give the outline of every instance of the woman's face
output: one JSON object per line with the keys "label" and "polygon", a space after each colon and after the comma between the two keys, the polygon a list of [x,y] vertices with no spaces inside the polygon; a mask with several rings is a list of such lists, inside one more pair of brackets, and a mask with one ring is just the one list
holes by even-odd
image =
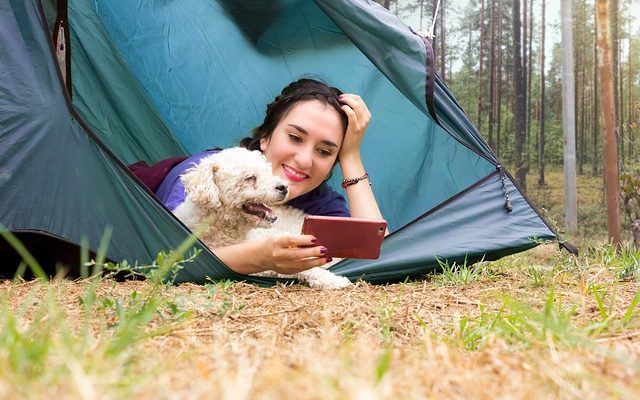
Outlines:
{"label": "woman's face", "polygon": [[328,176],[336,160],[343,138],[343,129],[339,113],[333,108],[317,100],[309,100],[296,103],[278,124],[270,137],[261,139],[260,148],[268,161],[272,163],[274,174],[286,179],[289,183],[289,199],[293,199],[314,189],[322,183]]}

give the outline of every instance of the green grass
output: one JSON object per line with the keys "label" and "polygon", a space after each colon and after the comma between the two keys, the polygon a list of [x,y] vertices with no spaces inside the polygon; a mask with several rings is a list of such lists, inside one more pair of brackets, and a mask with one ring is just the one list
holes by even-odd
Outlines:
{"label": "green grass", "polygon": [[465,285],[482,280],[491,280],[494,274],[491,268],[491,263],[481,261],[477,263],[469,263],[466,258],[461,264],[454,262],[437,260],[439,265],[438,275],[431,275],[433,285],[438,286],[446,286]]}

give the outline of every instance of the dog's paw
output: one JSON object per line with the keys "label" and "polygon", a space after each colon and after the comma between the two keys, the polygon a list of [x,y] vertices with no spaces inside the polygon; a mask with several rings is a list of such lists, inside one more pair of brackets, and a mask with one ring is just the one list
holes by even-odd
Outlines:
{"label": "dog's paw", "polygon": [[309,286],[314,288],[331,289],[341,289],[354,285],[348,278],[340,276],[334,275],[332,279],[324,280],[315,283],[309,282]]}
{"label": "dog's paw", "polygon": [[349,279],[345,277],[336,275],[329,271],[319,267],[318,267],[307,270],[297,274],[297,279],[313,288],[324,289],[342,289],[353,285]]}

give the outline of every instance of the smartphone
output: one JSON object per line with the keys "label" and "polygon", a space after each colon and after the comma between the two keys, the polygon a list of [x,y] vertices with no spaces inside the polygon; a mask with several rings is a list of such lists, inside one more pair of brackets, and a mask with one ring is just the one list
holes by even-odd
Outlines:
{"label": "smartphone", "polygon": [[380,251],[387,227],[387,222],[383,220],[375,220],[358,218],[342,217],[318,216],[307,215],[302,226],[302,234],[313,235],[318,239],[318,244],[327,248],[326,257],[366,259],[378,259]]}

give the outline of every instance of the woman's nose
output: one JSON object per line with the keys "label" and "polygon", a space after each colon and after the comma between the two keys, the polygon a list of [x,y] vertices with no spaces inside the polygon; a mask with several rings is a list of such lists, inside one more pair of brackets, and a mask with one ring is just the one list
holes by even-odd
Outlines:
{"label": "woman's nose", "polygon": [[313,149],[309,149],[305,148],[306,149],[301,149],[296,155],[296,161],[298,165],[298,168],[302,169],[306,169],[311,167],[312,163],[312,155]]}

